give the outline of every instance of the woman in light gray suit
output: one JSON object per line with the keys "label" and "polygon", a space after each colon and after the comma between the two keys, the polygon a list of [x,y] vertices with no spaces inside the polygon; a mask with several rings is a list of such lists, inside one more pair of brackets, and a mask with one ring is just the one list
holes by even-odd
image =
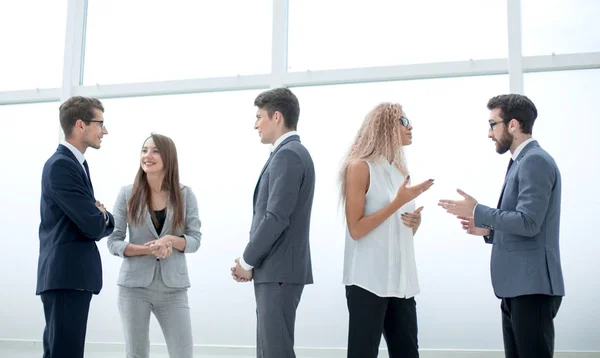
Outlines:
{"label": "woman in light gray suit", "polygon": [[[196,199],[190,188],[180,184],[176,148],[172,140],[164,135],[152,134],[144,143],[141,153],[140,166],[134,183],[121,189],[114,207],[115,228],[107,241],[110,253],[124,258],[117,282],[119,286],[118,305],[124,332],[127,358],[149,358],[149,324],[151,311],[155,315],[162,329],[171,358],[185,358],[193,356],[193,344],[187,289],[190,285],[185,254],[196,252],[200,245],[200,224]],[[129,242],[125,241],[127,227],[129,231]]]}

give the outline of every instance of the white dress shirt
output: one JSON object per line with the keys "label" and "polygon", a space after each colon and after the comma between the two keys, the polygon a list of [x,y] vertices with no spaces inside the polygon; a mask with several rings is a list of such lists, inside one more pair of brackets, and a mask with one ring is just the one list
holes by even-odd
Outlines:
{"label": "white dress shirt", "polygon": [[512,155],[513,162],[514,160],[515,162],[519,155],[526,145],[535,140],[533,139],[535,138],[529,138],[523,142],[517,147]]}
{"label": "white dress shirt", "polygon": [[[283,141],[291,136],[296,135],[297,135],[297,131],[289,131],[284,134],[277,139],[273,145],[271,149],[272,153]],[[239,262],[243,269],[248,271],[253,269],[254,267],[253,266],[246,263],[242,255],[240,258]]]}
{"label": "white dress shirt", "polygon": [[[380,297],[412,298],[420,292],[414,249],[413,233],[412,229],[403,224],[401,217],[402,212],[412,213],[415,209],[415,204],[414,200],[405,204],[382,223],[358,240],[354,240],[350,235],[348,228],[346,230],[343,275],[343,285],[356,285]],[[365,201],[364,215],[368,216],[380,210],[389,204],[397,195],[398,190],[405,178],[397,168],[383,159],[367,163],[369,167],[369,187],[366,194]]]}

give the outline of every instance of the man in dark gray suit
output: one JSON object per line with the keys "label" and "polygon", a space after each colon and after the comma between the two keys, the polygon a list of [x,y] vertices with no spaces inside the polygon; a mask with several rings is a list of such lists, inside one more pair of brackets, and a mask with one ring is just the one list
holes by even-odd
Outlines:
{"label": "man in dark gray suit", "polygon": [[249,241],[242,257],[236,259],[236,266],[232,267],[232,276],[237,281],[253,280],[257,307],[257,358],[283,358],[294,357],[294,333],[296,310],[299,304],[304,285],[313,283],[309,238],[310,221],[315,182],[314,166],[310,154],[302,144],[296,130],[300,109],[296,96],[288,88],[277,88],[261,93],[254,102],[257,109],[255,126],[263,144],[273,144],[271,154],[262,171],[254,192],[253,205],[254,209]]}
{"label": "man in dark gray suit", "polygon": [[501,298],[501,306],[505,354],[506,358],[529,357],[544,358],[553,356],[555,335],[553,322],[565,293],[560,257],[559,242],[561,191],[561,176],[555,161],[532,137],[532,128],[537,115],[536,107],[527,97],[515,94],[497,96],[489,100],[490,120],[489,136],[495,143],[497,153],[502,154],[509,150],[512,154],[497,208],[491,208],[478,203],[475,199],[459,189],[459,193],[465,198],[461,201],[441,200],[439,205],[462,220],[463,228],[470,234],[483,236],[486,243],[493,244],[491,260],[491,272],[493,288],[497,297]]}

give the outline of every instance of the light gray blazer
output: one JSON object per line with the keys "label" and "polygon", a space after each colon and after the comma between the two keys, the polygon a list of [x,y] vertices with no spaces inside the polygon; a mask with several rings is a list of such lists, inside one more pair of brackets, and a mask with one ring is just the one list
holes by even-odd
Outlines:
{"label": "light gray blazer", "polygon": [[255,283],[274,282],[281,282],[299,284],[312,284],[313,282],[309,237],[311,212],[315,185],[315,173],[312,159],[306,148],[301,143],[298,135],[293,135],[284,140],[271,154],[261,173],[255,189],[253,203],[254,208],[249,241],[243,254],[244,261],[254,267],[253,279]]}
{"label": "light gray blazer", "polygon": [[193,253],[199,249],[201,236],[197,202],[195,196],[189,187],[182,186],[182,198],[185,216],[185,228],[172,232],[171,225],[173,218],[173,209],[169,201],[167,208],[167,214],[161,233],[157,233],[151,219],[150,213],[146,213],[144,225],[136,226],[127,223],[127,214],[126,205],[132,190],[132,185],[121,187],[113,211],[115,222],[115,228],[113,232],[107,239],[109,252],[123,258],[117,284],[128,287],[145,287],[149,285],[153,278],[157,261],[154,255],[135,256],[129,257],[124,256],[124,250],[128,244],[125,240],[127,227],[129,232],[128,241],[133,244],[141,245],[169,234],[186,238],[186,246],[183,253],[173,248],[172,255],[160,260],[162,279],[166,286],[176,288],[185,288],[190,287],[190,283],[185,253]]}
{"label": "light gray blazer", "polygon": [[564,296],[565,292],[559,249],[559,235],[561,200],[561,178],[559,170],[553,158],[539,146],[538,141],[533,141],[525,146],[507,173],[498,210],[477,203],[474,215],[475,226],[491,229],[491,235],[485,239],[487,243],[492,243],[491,268],[492,283],[496,296],[502,298],[533,294]]}

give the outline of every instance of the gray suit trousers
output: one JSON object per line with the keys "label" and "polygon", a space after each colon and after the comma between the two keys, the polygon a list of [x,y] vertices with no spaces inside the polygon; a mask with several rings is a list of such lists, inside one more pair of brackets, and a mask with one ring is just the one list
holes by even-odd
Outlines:
{"label": "gray suit trousers", "polygon": [[257,308],[257,358],[295,358],[294,348],[294,331],[296,314],[296,310],[299,304],[304,286],[300,284],[278,283],[255,283],[254,285]]}
{"label": "gray suit trousers", "polygon": [[157,260],[152,283],[147,287],[130,287],[119,286],[118,301],[118,306],[122,322],[125,338],[127,358],[149,358],[149,326],[151,312],[157,319],[163,332],[170,358],[193,358],[193,344],[190,313],[186,288],[171,288],[166,286],[161,278],[160,262]]}

